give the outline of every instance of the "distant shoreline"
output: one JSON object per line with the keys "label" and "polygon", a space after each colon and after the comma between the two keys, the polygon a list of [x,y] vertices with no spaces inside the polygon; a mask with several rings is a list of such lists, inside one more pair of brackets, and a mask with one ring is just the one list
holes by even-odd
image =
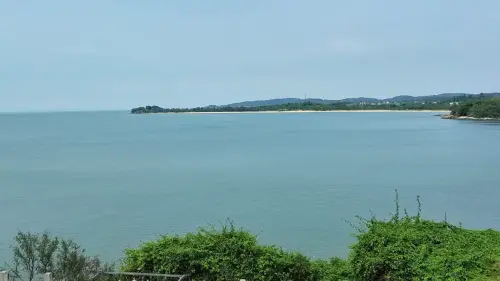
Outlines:
{"label": "distant shoreline", "polygon": [[210,112],[171,112],[149,113],[134,113],[138,115],[157,114],[279,114],[302,113],[350,113],[348,112],[355,113],[379,113],[402,112],[417,112],[440,113],[449,113],[449,110],[328,110],[324,111],[308,110],[294,110],[290,111],[232,111]]}
{"label": "distant shoreline", "polygon": [[453,120],[466,120],[485,121],[500,121],[500,119],[499,118],[495,118],[487,117],[479,118],[471,116],[455,116],[450,114],[446,114],[441,116],[442,119]]}

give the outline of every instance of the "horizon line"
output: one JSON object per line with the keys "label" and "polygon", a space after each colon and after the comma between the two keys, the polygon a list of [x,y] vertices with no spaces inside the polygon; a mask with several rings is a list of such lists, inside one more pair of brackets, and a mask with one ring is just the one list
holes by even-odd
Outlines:
{"label": "horizon line", "polygon": [[[222,106],[241,103],[247,102],[262,101],[270,100],[289,99],[307,100],[314,99],[334,101],[340,101],[346,99],[356,99],[361,98],[383,100],[389,99],[402,96],[419,97],[432,96],[436,96],[446,94],[468,95],[491,94],[500,94],[500,92],[496,91],[489,92],[483,92],[471,93],[461,92],[463,93],[455,92],[445,92],[437,94],[421,95],[416,96],[408,95],[398,95],[390,97],[370,97],[362,96],[352,97],[348,97],[336,99],[332,99],[321,97],[308,97],[304,98],[298,97],[278,97],[258,99],[248,99],[243,101],[227,103],[228,104],[216,105],[218,106]],[[15,114],[33,114],[56,113],[68,113],[91,112],[111,112],[130,111],[130,108],[126,109],[52,109],[30,110],[0,111],[0,115]],[[177,107],[180,108],[184,108],[207,107],[215,104],[211,104],[209,105],[189,107]],[[155,104],[150,105],[154,106]]]}

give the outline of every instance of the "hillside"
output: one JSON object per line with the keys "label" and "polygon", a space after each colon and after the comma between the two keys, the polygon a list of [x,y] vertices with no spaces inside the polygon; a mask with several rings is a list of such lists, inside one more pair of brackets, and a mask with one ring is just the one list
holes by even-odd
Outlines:
{"label": "hillside", "polygon": [[[354,98],[347,98],[339,100],[333,100],[314,98],[303,99],[297,98],[286,98],[263,100],[246,101],[224,105],[221,107],[252,107],[287,104],[292,103],[299,103],[310,102],[316,104],[346,103],[370,103],[387,102],[391,103],[396,102],[439,102],[451,100],[454,98],[460,99],[464,97],[471,98],[481,95],[479,94],[453,93],[442,93],[442,94],[422,96],[416,96],[402,95],[384,99],[360,97]],[[500,93],[483,93],[484,97],[500,97]]]}
{"label": "hillside", "polygon": [[253,107],[273,105],[278,105],[294,103],[298,103],[309,102],[317,104],[327,104],[334,103],[338,102],[334,100],[318,99],[312,98],[308,99],[290,98],[278,98],[280,99],[259,100],[251,101],[247,101],[229,104],[224,106],[237,107]]}
{"label": "hillside", "polygon": [[321,103],[303,102],[301,103],[292,103],[271,105],[253,106],[238,106],[240,107],[230,106],[202,107],[190,108],[163,108],[156,106],[137,107],[131,110],[132,114],[172,113],[193,113],[240,112],[311,112],[328,111],[379,110],[418,110],[428,110],[445,111],[450,109],[450,102],[442,102],[422,103],[418,102],[396,103]]}
{"label": "hillside", "polygon": [[388,99],[383,99],[367,98],[363,97],[338,100],[308,99],[289,98],[265,100],[250,101],[219,106],[215,105],[201,107],[187,108],[163,108],[155,105],[142,107],[133,108],[130,113],[134,114],[167,113],[202,112],[246,112],[279,111],[327,111],[350,110],[449,110],[451,104],[455,102],[464,103],[469,103],[478,100],[488,99],[492,97],[500,97],[500,93],[483,93],[474,95],[468,94],[459,94],[447,93],[438,95],[416,97],[410,96],[399,96]]}

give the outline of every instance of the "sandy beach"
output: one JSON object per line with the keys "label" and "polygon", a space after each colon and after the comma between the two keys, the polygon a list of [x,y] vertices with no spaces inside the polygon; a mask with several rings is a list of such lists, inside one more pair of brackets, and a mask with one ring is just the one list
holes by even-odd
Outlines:
{"label": "sandy beach", "polygon": [[280,114],[303,113],[386,113],[390,112],[399,113],[419,112],[438,113],[443,113],[445,114],[451,112],[448,110],[337,110],[325,111],[303,110],[298,110],[296,111],[246,111],[224,112],[182,112],[176,113],[172,112],[166,113],[158,113],[161,114]]}

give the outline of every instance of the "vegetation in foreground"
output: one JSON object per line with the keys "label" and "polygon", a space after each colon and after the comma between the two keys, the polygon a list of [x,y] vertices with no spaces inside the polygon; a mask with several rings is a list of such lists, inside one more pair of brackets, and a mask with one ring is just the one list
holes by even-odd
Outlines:
{"label": "vegetation in foreground", "polygon": [[5,262],[3,269],[8,270],[12,280],[28,281],[39,280],[44,273],[51,272],[57,281],[85,281],[89,280],[98,272],[111,270],[115,266],[112,264],[104,263],[96,256],[92,256],[86,255],[86,251],[72,240],[55,237],[48,232],[40,233],[25,232],[19,231],[14,239],[14,243],[11,247],[13,252],[13,260],[9,263]]}
{"label": "vegetation in foreground", "polygon": [[483,118],[500,119],[500,98],[493,98],[491,99],[479,99],[473,100],[455,105],[452,106],[450,115],[457,117],[464,117]]}
{"label": "vegetation in foreground", "polygon": [[[127,249],[121,265],[121,271],[164,273],[191,274],[193,280],[266,280],[321,281],[356,280],[500,280],[500,232],[493,230],[469,230],[451,224],[446,221],[440,222],[423,219],[420,213],[420,204],[416,215],[410,216],[405,209],[401,215],[396,193],[396,212],[389,220],[380,220],[374,217],[367,219],[359,218],[359,224],[353,225],[357,231],[357,242],[351,246],[351,252],[346,260],[334,257],[328,260],[314,260],[297,252],[285,251],[279,247],[259,244],[256,236],[227,222],[220,227],[207,227],[183,236],[173,235],[162,236],[155,241],[148,242],[135,249]],[[82,274],[80,279],[65,278],[61,280],[88,280],[88,275]],[[44,264],[40,260],[36,264]]]}

